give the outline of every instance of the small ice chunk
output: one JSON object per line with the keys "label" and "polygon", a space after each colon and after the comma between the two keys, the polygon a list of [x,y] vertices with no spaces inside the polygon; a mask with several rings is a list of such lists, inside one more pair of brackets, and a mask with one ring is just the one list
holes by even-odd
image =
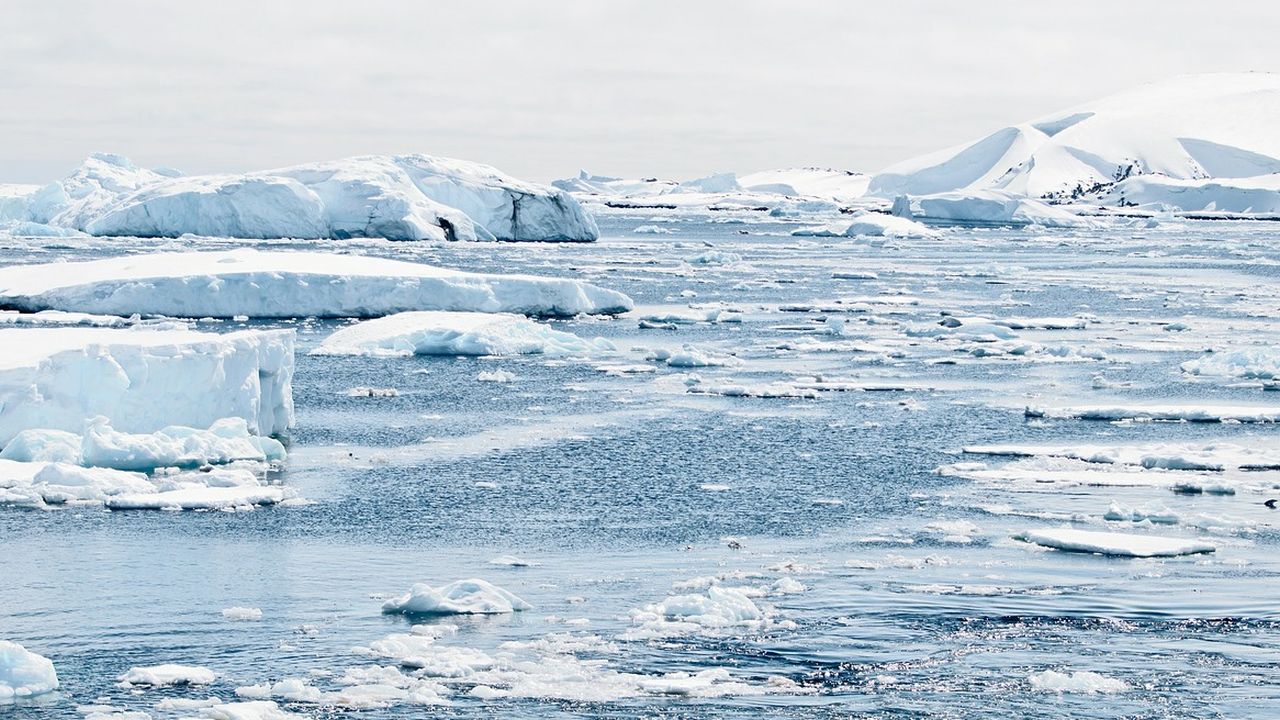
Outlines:
{"label": "small ice chunk", "polygon": [[129,687],[141,685],[155,687],[178,685],[208,685],[215,681],[216,675],[213,671],[205,667],[176,664],[162,664],[153,666],[135,666],[120,676],[119,680],[122,687]]}
{"label": "small ice chunk", "polygon": [[512,593],[480,579],[458,580],[437,589],[422,583],[415,584],[407,594],[388,601],[383,606],[383,613],[424,614],[500,614],[531,609],[531,605]]}
{"label": "small ice chunk", "polygon": [[261,620],[263,616],[261,609],[247,607],[233,606],[221,610],[221,614],[225,619],[237,621],[254,621]]}
{"label": "small ice chunk", "polygon": [[1109,678],[1097,673],[1089,671],[1061,672],[1053,670],[1046,670],[1031,675],[1029,679],[1032,689],[1043,692],[1094,694],[1113,694],[1125,692],[1130,689],[1129,684],[1119,679]]}
{"label": "small ice chunk", "polygon": [[51,692],[59,687],[59,681],[53,663],[48,659],[26,649],[21,645],[13,642],[0,640],[0,705],[16,700]]}

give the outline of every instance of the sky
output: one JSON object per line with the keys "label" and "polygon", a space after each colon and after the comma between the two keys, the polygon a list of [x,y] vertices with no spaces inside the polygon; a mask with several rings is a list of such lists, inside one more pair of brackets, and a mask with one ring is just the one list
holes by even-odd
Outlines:
{"label": "sky", "polygon": [[688,179],[716,172],[813,165],[873,172],[899,160],[980,137],[994,130],[1139,84],[1182,73],[1248,70],[1280,71],[1280,2],[1076,1],[1069,3],[906,1],[885,2],[596,0],[339,1],[327,0],[7,0],[0,47],[0,182],[46,182],[70,172],[89,151],[116,151],[145,166],[169,166],[193,173],[246,171],[361,154],[420,152],[486,162],[521,178],[545,181],[587,170],[600,174]]}

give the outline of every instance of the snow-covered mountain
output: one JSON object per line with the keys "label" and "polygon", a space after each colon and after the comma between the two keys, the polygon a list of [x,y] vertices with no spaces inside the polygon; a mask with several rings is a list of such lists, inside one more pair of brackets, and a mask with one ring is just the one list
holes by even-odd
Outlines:
{"label": "snow-covered mountain", "polygon": [[93,154],[67,178],[42,187],[0,185],[0,220],[35,223],[103,236],[173,237],[185,234],[255,238],[326,238],[377,237],[398,240],[482,240],[593,241],[599,236],[594,222],[571,196],[560,190],[521,181],[486,165],[424,155],[366,156],[237,175],[183,176],[175,171],[142,169],[120,155]]}
{"label": "snow-covered mountain", "polygon": [[1120,202],[1119,196],[1109,192],[1114,184],[1135,176],[1160,176],[1193,184],[1206,179],[1236,179],[1280,173],[1280,75],[1268,73],[1226,73],[1182,76],[1149,84],[1022,124],[1006,127],[977,141],[896,164],[872,178],[868,194],[888,198],[902,194],[920,195],[969,190],[1003,190],[1022,196],[1060,201],[1097,197],[1110,204]]}

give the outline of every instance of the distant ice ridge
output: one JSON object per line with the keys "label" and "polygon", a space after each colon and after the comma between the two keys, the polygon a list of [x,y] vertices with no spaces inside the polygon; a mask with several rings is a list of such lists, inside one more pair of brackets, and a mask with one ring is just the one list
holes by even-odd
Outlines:
{"label": "distant ice ridge", "polygon": [[456,614],[502,614],[531,609],[531,605],[512,593],[481,579],[458,580],[436,589],[423,583],[414,584],[408,593],[386,602],[383,606],[383,613],[451,615]]}
{"label": "distant ice ridge", "polygon": [[[1276,184],[1274,179],[1233,182],[1237,179],[1269,176],[1280,172],[1280,139],[1274,131],[1274,118],[1280,115],[1280,75],[1265,73],[1224,73],[1181,76],[1135,88],[1030,122],[1003,128],[980,140],[899,163],[877,174],[869,183],[869,195],[880,197],[999,190],[1025,197],[1070,201],[1091,199],[1114,205],[1159,202],[1184,209],[1218,208],[1271,212],[1276,199],[1254,190]],[[1137,176],[1154,178],[1153,185],[1127,180]],[[1209,179],[1234,179],[1230,183],[1206,184]]]}
{"label": "distant ice ridge", "polygon": [[519,315],[492,313],[423,311],[401,313],[359,323],[336,331],[323,341],[313,354],[324,355],[470,355],[478,356],[594,354],[615,349],[613,344],[601,338],[587,340]]}
{"label": "distant ice ridge", "polygon": [[43,187],[0,186],[0,220],[25,221],[103,236],[175,237],[186,234],[255,238],[324,238],[377,237],[395,240],[485,240],[594,241],[599,235],[594,222],[566,192],[518,180],[484,164],[425,155],[365,156],[236,175],[182,176],[179,172],[140,169],[122,156],[96,152],[68,177]]}
{"label": "distant ice ridge", "polygon": [[31,311],[54,309],[118,315],[142,314],[181,317],[375,317],[408,310],[438,310],[504,312],[549,316],[625,312],[633,307],[627,295],[577,280],[516,275],[478,274],[383,258],[311,252],[261,251],[247,248],[229,251],[157,253],[80,262],[0,268],[0,305]]}
{"label": "distant ice ridge", "polygon": [[867,212],[858,215],[849,221],[837,221],[824,225],[798,228],[790,233],[794,236],[837,237],[856,237],[860,236],[902,238],[931,238],[940,235],[937,231],[911,219],[884,214]]}
{"label": "distant ice ridge", "polygon": [[[208,428],[227,418],[239,418],[249,432],[262,436],[283,434],[293,425],[292,378],[294,367],[294,333],[290,330],[252,331],[212,334],[180,329],[52,328],[0,329],[0,420],[0,446],[6,446],[25,430],[60,431],[85,435],[80,445],[92,455],[143,451],[141,443],[150,443],[157,456],[185,456],[181,446],[212,445],[231,440],[241,426],[217,425],[209,437],[189,428]],[[38,443],[60,445],[69,454],[58,459],[75,461],[71,440],[26,437],[28,452]],[[188,429],[176,430],[167,438],[133,439],[113,433],[153,433],[177,424]],[[96,423],[86,433],[85,418],[110,417],[110,427]],[[220,450],[205,459],[220,457]]]}
{"label": "distant ice ridge", "polygon": [[8,641],[0,640],[0,705],[51,692],[59,687],[59,681],[53,664],[49,659],[28,650],[21,645]]}

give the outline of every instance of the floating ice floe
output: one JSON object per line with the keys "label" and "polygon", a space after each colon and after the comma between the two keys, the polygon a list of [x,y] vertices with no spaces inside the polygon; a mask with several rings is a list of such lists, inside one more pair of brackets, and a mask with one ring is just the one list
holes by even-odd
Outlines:
{"label": "floating ice floe", "polygon": [[1133,405],[1065,407],[1026,407],[1025,414],[1029,417],[1116,421],[1125,420],[1148,421],[1224,422],[1230,421],[1246,423],[1269,423],[1280,422],[1280,407],[1225,405],[1181,405],[1145,403]]}
{"label": "floating ice floe", "polygon": [[939,232],[913,220],[880,213],[867,212],[857,215],[852,221],[837,221],[824,225],[799,228],[791,232],[791,236],[828,237],[852,237],[931,238],[939,236]]}
{"label": "floating ice floe", "polygon": [[660,602],[648,605],[632,612],[633,627],[623,633],[620,638],[627,640],[645,640],[705,633],[713,634],[761,632],[775,626],[775,622],[742,589],[710,585],[704,594],[699,593],[669,596]]}
{"label": "floating ice floe", "polygon": [[358,323],[331,333],[312,353],[318,355],[452,355],[499,356],[534,354],[564,355],[569,354],[596,354],[616,349],[612,343],[601,338],[587,340],[519,315],[502,313],[419,311],[400,313]]}
{"label": "floating ice floe", "polygon": [[198,709],[198,716],[207,720],[307,720],[306,716],[287,711],[279,707],[277,703],[273,701],[256,700],[252,701],[225,703],[220,703]]}
{"label": "floating ice floe", "polygon": [[259,506],[279,504],[292,496],[284,487],[263,484],[253,472],[238,468],[215,468],[205,472],[189,472],[151,476],[106,468],[89,468],[61,463],[22,462],[0,459],[0,504],[46,508],[65,505],[100,504],[112,510],[146,509],[175,510],[246,510]]}
{"label": "floating ice floe", "polygon": [[1214,552],[1217,548],[1212,544],[1203,541],[1169,537],[1080,530],[1068,528],[1026,530],[1013,535],[1014,539],[1042,546],[1072,552],[1088,553],[1122,557],[1148,558],[1155,557],[1171,557]]}
{"label": "floating ice floe", "polygon": [[1132,445],[1051,445],[1017,444],[975,445],[963,447],[964,453],[1019,457],[1058,457],[1075,459],[1090,463],[1128,465],[1151,469],[1220,471],[1227,470],[1255,470],[1280,469],[1280,448],[1248,446],[1222,441],[1199,444],[1183,443],[1155,443]]}
{"label": "floating ice floe", "polygon": [[176,237],[186,234],[249,238],[326,238],[375,237],[396,240],[487,240],[592,241],[599,236],[594,222],[568,194],[556,189],[521,181],[483,164],[423,155],[365,156],[236,175],[183,176],[179,173],[143,170],[119,155],[99,153],[90,156],[71,176],[39,189],[3,195],[0,217],[102,236]]}
{"label": "floating ice floe", "polygon": [[314,252],[262,251],[245,248],[230,251],[155,253],[80,262],[0,267],[0,305],[30,311],[50,309],[122,315],[140,314],[182,317],[376,317],[409,310],[504,312],[548,316],[625,312],[634,306],[628,296],[577,280],[519,275],[478,274],[383,258]]}
{"label": "floating ice floe", "polygon": [[262,436],[285,433],[293,423],[292,380],[294,365],[294,334],[291,330],[253,331],[213,334],[184,330],[86,328],[0,329],[0,346],[7,349],[0,357],[0,445],[7,445],[20,431],[31,429],[83,432],[86,417],[107,416],[115,429],[130,433],[151,433],[173,425],[203,428],[227,418],[241,418],[252,432]]}
{"label": "floating ice floe", "polygon": [[159,687],[178,685],[207,685],[213,683],[217,677],[215,672],[205,667],[176,664],[163,664],[152,666],[137,666],[131,668],[118,678],[122,687],[146,686]]}
{"label": "floating ice floe", "polygon": [[114,430],[107,418],[99,416],[86,421],[82,435],[59,430],[31,429],[19,431],[0,451],[0,458],[24,462],[55,462],[123,470],[146,471],[169,467],[190,469],[209,464],[226,464],[241,461],[265,463],[283,461],[287,455],[283,445],[275,439],[252,435],[244,418],[226,418],[215,422],[206,430],[180,426],[168,426],[151,433],[126,433]]}
{"label": "floating ice floe", "polygon": [[1063,672],[1051,670],[1031,674],[1029,681],[1032,689],[1043,692],[1097,694],[1113,694],[1127,692],[1131,685],[1121,680],[1107,677],[1092,671]]}
{"label": "floating ice floe", "polygon": [[436,589],[423,583],[414,584],[408,593],[388,601],[383,606],[383,613],[422,614],[448,615],[453,614],[500,614],[531,609],[531,605],[512,593],[480,579],[458,580]]}
{"label": "floating ice floe", "polygon": [[1223,351],[1216,351],[1196,360],[1188,361],[1181,364],[1182,371],[1194,375],[1218,377],[1270,380],[1280,380],[1280,347],[1269,346]]}
{"label": "floating ice floe", "polygon": [[59,681],[53,664],[49,659],[28,650],[21,645],[10,641],[0,640],[0,705],[51,692],[59,687]]}
{"label": "floating ice floe", "polygon": [[717,354],[687,344],[676,350],[662,348],[653,350],[646,355],[647,360],[662,362],[671,367],[685,368],[733,366],[739,365],[743,362],[734,356]]}

